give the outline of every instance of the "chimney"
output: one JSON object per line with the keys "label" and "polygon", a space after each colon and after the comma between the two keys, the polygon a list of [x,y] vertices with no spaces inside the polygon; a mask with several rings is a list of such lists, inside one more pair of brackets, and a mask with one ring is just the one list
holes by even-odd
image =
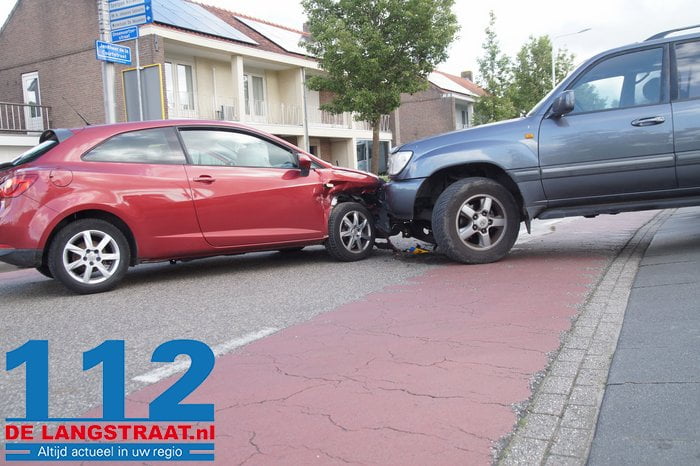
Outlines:
{"label": "chimney", "polygon": [[468,71],[464,71],[461,73],[461,77],[468,80],[473,82],[473,72],[469,70]]}
{"label": "chimney", "polygon": [[308,33],[310,32],[309,27],[309,26],[308,22],[304,22],[303,25],[303,32]]}

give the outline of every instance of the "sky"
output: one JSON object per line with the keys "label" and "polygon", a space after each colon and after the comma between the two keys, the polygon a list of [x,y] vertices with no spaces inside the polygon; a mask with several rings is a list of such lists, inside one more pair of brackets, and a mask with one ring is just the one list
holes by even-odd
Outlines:
{"label": "sky", "polygon": [[[548,35],[554,38],[555,48],[565,48],[575,54],[577,64],[590,57],[611,48],[641,41],[658,32],[688,25],[700,24],[700,10],[696,0],[591,0],[572,2],[557,0],[484,0],[480,1],[456,0],[454,6],[461,29],[458,37],[450,48],[448,61],[437,66],[439,70],[458,75],[466,70],[478,71],[477,59],[482,53],[481,45],[485,38],[484,29],[488,26],[489,10],[494,10],[496,17],[496,31],[503,51],[513,57],[530,35],[537,36]],[[280,24],[301,29],[305,17],[300,3],[294,0],[198,0],[202,3],[210,4]],[[16,0],[0,0],[0,24],[4,22]],[[567,35],[587,28],[591,30],[581,34]],[[60,5],[61,0],[51,0],[51,4]]]}

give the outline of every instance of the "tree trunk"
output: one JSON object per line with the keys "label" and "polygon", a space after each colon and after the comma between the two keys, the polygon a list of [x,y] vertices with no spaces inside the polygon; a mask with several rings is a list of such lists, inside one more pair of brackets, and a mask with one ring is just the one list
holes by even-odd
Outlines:
{"label": "tree trunk", "polygon": [[372,145],[371,172],[375,174],[379,174],[380,150],[380,143],[379,138],[381,117],[373,121],[372,124],[373,136]]}

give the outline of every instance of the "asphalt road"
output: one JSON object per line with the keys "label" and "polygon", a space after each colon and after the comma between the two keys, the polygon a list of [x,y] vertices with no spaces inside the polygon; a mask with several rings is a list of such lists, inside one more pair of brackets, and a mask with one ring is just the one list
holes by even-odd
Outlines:
{"label": "asphalt road", "polygon": [[[121,286],[110,293],[82,296],[71,294],[58,283],[30,270],[0,273],[0,309],[2,320],[0,351],[4,353],[24,344],[28,339],[48,339],[50,351],[50,417],[76,417],[101,401],[101,368],[82,372],[82,353],[109,339],[126,340],[126,377],[128,392],[146,384],[133,378],[155,370],[159,365],[150,362],[152,352],[159,344],[172,339],[198,339],[214,347],[227,344],[260,332],[269,333],[307,320],[324,311],[330,310],[394,283],[399,283],[445,261],[440,257],[400,257],[387,250],[377,250],[369,260],[350,264],[336,262],[328,256],[323,247],[310,247],[301,252],[284,254],[274,252],[215,258],[171,265],[166,263],[144,265],[132,268]],[[24,366],[8,372],[3,371],[0,380],[0,417],[22,417],[24,413]]]}

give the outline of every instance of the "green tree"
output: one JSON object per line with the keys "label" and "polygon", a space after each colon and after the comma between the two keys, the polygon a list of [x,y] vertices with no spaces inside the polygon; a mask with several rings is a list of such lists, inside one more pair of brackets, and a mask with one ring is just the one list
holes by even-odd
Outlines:
{"label": "green tree", "polygon": [[477,61],[479,66],[479,77],[478,84],[487,91],[488,95],[480,98],[475,106],[475,120],[476,124],[488,123],[514,117],[516,114],[508,92],[512,82],[511,61],[501,50],[495,30],[495,24],[496,18],[494,12],[490,10],[489,14],[490,20],[488,26],[485,30],[486,38],[482,46],[484,53]]}
{"label": "green tree", "polygon": [[[513,81],[509,91],[510,98],[515,108],[516,115],[521,115],[526,113],[552,89],[551,67],[552,63],[552,44],[548,36],[534,37],[530,36],[528,41],[522,46],[516,57],[513,67]],[[574,56],[566,51],[561,49],[556,52],[555,73],[557,83],[573,69],[573,62]]]}
{"label": "green tree", "polygon": [[334,98],[330,103],[322,105],[322,109],[335,113],[349,111],[356,112],[357,119],[369,122],[373,127],[372,163],[371,170],[377,174],[379,169],[379,133],[381,117],[399,107],[401,93],[414,93],[427,88],[427,76],[437,64],[447,59],[447,50],[459,28],[452,10],[454,0],[303,0],[302,5],[307,16],[311,40],[303,42],[307,50],[317,58],[326,75],[308,77],[308,88],[333,92]]}

